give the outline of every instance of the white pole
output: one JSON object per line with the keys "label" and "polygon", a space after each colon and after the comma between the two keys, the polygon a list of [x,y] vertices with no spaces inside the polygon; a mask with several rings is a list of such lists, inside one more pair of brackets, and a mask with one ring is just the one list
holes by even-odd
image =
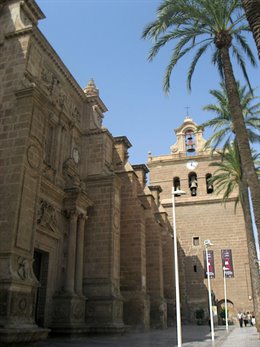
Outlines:
{"label": "white pole", "polygon": [[206,256],[207,270],[208,288],[209,307],[210,312],[210,316],[211,332],[212,341],[214,341],[214,326],[213,317],[212,306],[211,289],[210,279],[209,268],[208,252],[208,248],[206,244]]}
{"label": "white pole", "polygon": [[179,282],[179,278],[178,261],[177,240],[176,224],[175,209],[175,195],[174,186],[172,189],[172,208],[173,228],[173,239],[174,259],[175,279],[176,299],[176,310],[177,330],[177,346],[180,347],[182,346],[182,341],[181,320],[180,301]]}
{"label": "white pole", "polygon": [[224,292],[225,308],[225,313],[226,329],[227,333],[229,329],[228,326],[228,318],[227,303],[227,297],[226,282],[226,274],[225,270],[226,270],[225,266],[223,267],[224,283]]}

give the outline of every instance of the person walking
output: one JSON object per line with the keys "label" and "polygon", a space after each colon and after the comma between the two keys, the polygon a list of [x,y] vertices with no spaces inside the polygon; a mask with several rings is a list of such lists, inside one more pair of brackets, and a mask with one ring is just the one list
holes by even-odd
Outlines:
{"label": "person walking", "polygon": [[243,327],[243,316],[241,312],[239,311],[237,315],[237,316],[239,323],[240,327]]}
{"label": "person walking", "polygon": [[242,316],[245,328],[246,326],[247,328],[248,321],[247,316],[248,315],[244,312]]}

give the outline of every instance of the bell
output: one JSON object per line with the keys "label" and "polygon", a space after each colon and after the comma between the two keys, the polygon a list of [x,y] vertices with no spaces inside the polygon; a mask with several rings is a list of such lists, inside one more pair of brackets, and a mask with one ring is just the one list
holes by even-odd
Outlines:
{"label": "bell", "polygon": [[192,136],[190,134],[189,137],[187,137],[188,140],[192,140]]}
{"label": "bell", "polygon": [[196,192],[197,188],[196,187],[192,187],[191,185],[191,196],[196,196],[197,195]]}
{"label": "bell", "polygon": [[187,152],[191,153],[194,152],[195,152],[195,148],[192,146],[194,145],[190,146],[187,146]]}
{"label": "bell", "polygon": [[195,180],[194,179],[191,183],[190,188],[192,189],[193,188],[197,188],[197,181]]}
{"label": "bell", "polygon": [[210,185],[210,183],[207,187],[207,191],[208,193],[212,193],[213,191],[213,185]]}
{"label": "bell", "polygon": [[194,142],[192,140],[188,140],[186,146],[187,153],[188,152],[194,152],[195,150],[194,146]]}

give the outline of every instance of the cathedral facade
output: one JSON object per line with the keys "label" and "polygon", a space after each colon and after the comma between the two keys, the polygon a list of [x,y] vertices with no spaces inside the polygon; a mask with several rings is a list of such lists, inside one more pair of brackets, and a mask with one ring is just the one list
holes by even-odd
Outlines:
{"label": "cathedral facade", "polygon": [[[0,342],[9,343],[41,340],[50,333],[71,335],[93,333],[121,333],[129,327],[133,329],[165,328],[175,321],[175,299],[171,215],[171,187],[178,185],[188,192],[194,184],[195,196],[176,197],[180,265],[182,312],[183,320],[194,322],[196,310],[202,308],[207,316],[206,284],[203,272],[202,239],[211,238],[214,244],[215,278],[211,280],[214,294],[219,303],[223,298],[219,251],[226,250],[233,263],[233,274],[228,283],[230,310],[251,309],[251,293],[243,217],[240,210],[235,216],[232,201],[224,208],[219,197],[207,193],[205,180],[210,172],[208,154],[202,150],[203,143],[202,133],[197,132],[195,123],[189,121],[197,148],[195,168],[187,168],[184,129],[187,124],[187,119],[177,132],[177,142],[169,156],[155,157],[149,156],[148,164],[130,165],[127,152],[132,143],[124,136],[115,137],[101,124],[107,110],[92,79],[83,90],[37,27],[38,22],[44,15],[34,0],[6,0],[0,2],[0,144],[1,156],[0,195]],[[239,283],[242,293],[236,293],[235,287]],[[150,186],[146,177],[150,169]]]}

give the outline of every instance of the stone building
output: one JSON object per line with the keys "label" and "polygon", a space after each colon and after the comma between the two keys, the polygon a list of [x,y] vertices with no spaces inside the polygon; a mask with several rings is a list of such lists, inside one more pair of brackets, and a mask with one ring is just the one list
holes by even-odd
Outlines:
{"label": "stone building", "polygon": [[[34,0],[0,0],[0,238],[0,342],[28,342],[45,338],[48,333],[73,334],[123,332],[127,328],[137,329],[164,328],[173,324],[175,305],[171,216],[171,187],[179,185],[188,192],[195,183],[195,196],[177,197],[177,218],[181,275],[182,315],[188,321],[193,321],[196,308],[207,309],[206,284],[203,271],[202,244],[204,239],[211,238],[214,243],[215,277],[212,281],[214,294],[219,303],[223,301],[220,250],[232,250],[234,277],[227,280],[230,305],[236,309],[251,309],[251,292],[243,217],[240,209],[235,216],[232,199],[225,208],[221,204],[221,198],[207,192],[206,181],[211,172],[209,154],[202,150],[204,139],[191,120],[185,122],[177,131],[177,143],[169,156],[149,157],[147,165],[131,165],[128,159],[128,150],[131,144],[125,136],[114,137],[102,124],[106,108],[92,79],[83,91],[36,25],[45,16]],[[196,161],[200,164],[191,171],[186,166],[188,159],[185,147],[186,129],[193,130],[196,141]],[[145,180],[150,168],[150,186]],[[241,291],[236,293],[235,287],[239,283]]]}
{"label": "stone building", "polygon": [[159,204],[160,187],[156,186],[149,188],[146,184],[147,167],[143,165],[130,166],[127,151],[131,144],[125,136],[114,137],[101,125],[106,108],[92,79],[83,91],[54,50],[39,30],[36,23],[45,17],[34,0],[1,0],[0,5],[0,165],[0,238],[0,341],[9,343],[44,339],[48,333],[81,334],[92,332],[123,332],[127,326],[134,329],[163,328],[172,323],[174,304],[173,257],[171,246],[171,229],[165,210]]}
{"label": "stone building", "polygon": [[202,132],[191,118],[186,117],[182,125],[175,130],[177,141],[175,145],[171,146],[171,153],[167,155],[157,156],[150,155],[148,159],[148,165],[150,172],[150,185],[160,185],[162,190],[161,195],[161,204],[172,221],[172,204],[171,195],[172,187],[185,191],[186,195],[176,196],[176,226],[179,249],[180,291],[181,295],[182,317],[184,321],[196,321],[196,311],[203,309],[205,320],[208,316],[208,294],[207,285],[204,241],[209,240],[214,244],[209,249],[209,256],[212,296],[213,306],[215,306],[215,320],[219,319],[224,306],[223,265],[227,268],[226,275],[228,308],[230,321],[236,321],[236,313],[240,311],[253,311],[248,250],[242,209],[239,205],[235,213],[234,205],[236,193],[231,196],[224,206],[221,195],[214,194],[214,186],[210,184],[208,180],[216,168],[209,166],[212,161],[219,161],[219,154],[204,149],[205,142]]}

